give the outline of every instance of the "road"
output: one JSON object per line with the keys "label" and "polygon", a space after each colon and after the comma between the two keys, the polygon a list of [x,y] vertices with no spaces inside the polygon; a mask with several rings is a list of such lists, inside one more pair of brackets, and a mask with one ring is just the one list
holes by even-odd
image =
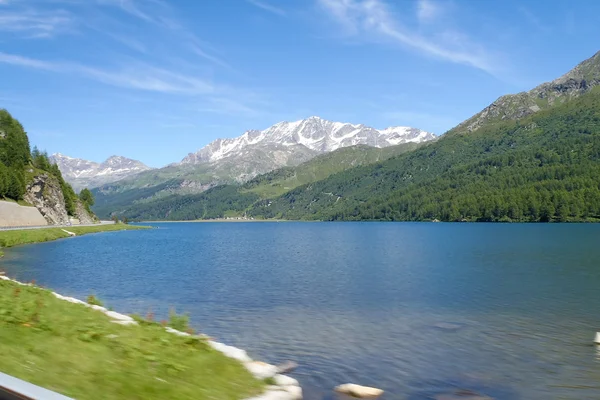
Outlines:
{"label": "road", "polygon": [[[11,227],[0,227],[0,231],[13,230],[35,229],[54,228],[64,228],[68,229],[70,227],[74,227],[95,226],[99,224],[75,224],[73,225],[56,225],[34,226]],[[100,221],[99,225],[100,224],[104,225],[109,224],[114,224],[114,221]]]}

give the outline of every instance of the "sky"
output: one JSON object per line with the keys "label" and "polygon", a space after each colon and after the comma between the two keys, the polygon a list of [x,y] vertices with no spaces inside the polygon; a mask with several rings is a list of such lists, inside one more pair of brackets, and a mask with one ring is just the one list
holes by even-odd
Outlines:
{"label": "sky", "polygon": [[360,123],[377,128],[410,126],[441,134],[481,110],[501,95],[525,90],[558,77],[600,50],[600,2],[593,0],[502,0],[30,0],[0,0],[0,108],[5,108],[24,125],[32,144],[48,151],[100,162],[112,155],[124,155],[156,168],[177,161],[217,138],[235,137],[250,129],[264,129],[280,121],[294,121],[315,115],[334,121]]}

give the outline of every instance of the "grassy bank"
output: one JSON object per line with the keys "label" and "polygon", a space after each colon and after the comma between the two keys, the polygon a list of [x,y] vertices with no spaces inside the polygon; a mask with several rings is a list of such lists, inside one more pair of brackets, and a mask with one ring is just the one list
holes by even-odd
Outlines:
{"label": "grassy bank", "polygon": [[0,231],[0,256],[2,253],[1,248],[13,247],[18,245],[45,242],[69,237],[69,234],[61,229],[65,229],[78,235],[82,235],[101,232],[127,230],[148,229],[148,227],[122,224],[104,224],[92,226],[72,226],[64,228],[52,228],[32,229],[14,230]]}
{"label": "grassy bank", "polygon": [[202,339],[195,337],[181,337],[168,333],[158,323],[142,323],[138,326],[122,326],[111,322],[106,315],[82,305],[69,303],[55,298],[48,290],[22,285],[0,279],[0,371],[77,399],[243,399],[261,392],[263,384],[253,379],[242,365],[214,350]]}

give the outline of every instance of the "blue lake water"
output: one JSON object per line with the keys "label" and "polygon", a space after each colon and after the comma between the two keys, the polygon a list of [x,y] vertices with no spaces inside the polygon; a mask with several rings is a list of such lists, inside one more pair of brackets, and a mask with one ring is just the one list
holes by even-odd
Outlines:
{"label": "blue lake water", "polygon": [[149,311],[164,319],[170,307],[189,313],[194,327],[226,343],[244,348],[255,358],[274,363],[292,360],[301,365],[292,375],[301,381],[307,399],[335,399],[331,388],[347,381],[386,389],[385,399],[436,399],[444,393],[484,395],[496,399],[600,399],[600,354],[592,344],[594,333],[600,329],[600,225],[583,224],[317,223],[154,223],[159,229],[98,234],[10,249],[0,267],[16,279],[34,281],[66,295],[84,298],[93,292],[117,311],[145,314]]}

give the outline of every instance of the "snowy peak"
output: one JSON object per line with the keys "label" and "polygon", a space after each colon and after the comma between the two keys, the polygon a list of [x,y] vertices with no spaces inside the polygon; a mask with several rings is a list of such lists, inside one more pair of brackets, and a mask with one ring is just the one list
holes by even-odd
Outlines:
{"label": "snowy peak", "polygon": [[99,165],[100,171],[96,174],[100,175],[111,174],[128,174],[135,173],[151,169],[147,166],[139,161],[120,156],[112,156]]}
{"label": "snowy peak", "polygon": [[289,152],[302,147],[319,154],[333,151],[343,147],[358,145],[366,145],[374,147],[386,147],[411,142],[422,142],[435,139],[435,135],[415,128],[398,126],[380,130],[360,124],[355,124],[330,121],[314,116],[303,120],[292,122],[280,122],[262,131],[251,130],[236,138],[230,139],[217,139],[195,153],[191,153],[182,160],[181,164],[194,164],[215,162],[225,158],[238,156],[252,149],[267,149],[274,146],[279,147],[287,147]]}
{"label": "snowy peak", "polygon": [[85,187],[95,187],[107,183],[113,182],[150,169],[152,169],[139,161],[120,156],[112,156],[101,163],[71,157],[58,153],[51,155],[51,160],[57,164],[66,181],[72,184],[76,191]]}

